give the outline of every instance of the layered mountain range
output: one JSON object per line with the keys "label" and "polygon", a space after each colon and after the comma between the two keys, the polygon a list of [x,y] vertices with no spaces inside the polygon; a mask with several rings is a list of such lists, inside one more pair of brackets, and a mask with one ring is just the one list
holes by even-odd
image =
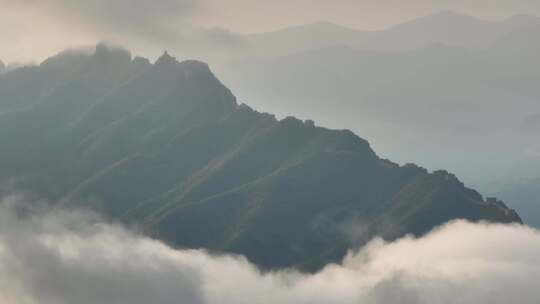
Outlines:
{"label": "layered mountain range", "polygon": [[415,19],[385,29],[374,31],[365,31],[349,28],[328,22],[321,22],[282,29],[272,32],[251,34],[244,37],[245,43],[252,55],[261,56],[280,56],[303,52],[309,50],[337,46],[347,46],[358,50],[376,52],[398,52],[411,51],[431,45],[440,43],[450,46],[471,49],[484,49],[492,46],[502,39],[513,36],[517,32],[540,26],[540,18],[530,15],[518,15],[502,20],[484,20],[451,11],[444,11]]}
{"label": "layered mountain range", "polygon": [[[540,17],[520,15],[501,20],[488,21],[452,12],[442,12],[378,31],[360,31],[325,22],[294,27],[274,32],[253,34],[246,38],[247,51],[236,60],[215,66],[216,74],[233,89],[240,100],[247,100],[256,109],[272,112],[281,118],[289,115],[313,119],[328,127],[349,129],[367,139],[380,155],[400,163],[413,162],[430,169],[443,168],[456,173],[466,183],[490,195],[504,194],[510,203],[523,200],[516,190],[508,192],[509,186],[524,181],[537,188],[540,147],[537,140],[539,131],[540,69]],[[533,210],[540,214],[540,205],[536,197],[530,196],[529,201],[515,205],[519,213],[528,214]],[[538,222],[525,219],[525,223],[538,226]]]}
{"label": "layered mountain range", "polygon": [[260,113],[237,101],[234,95],[212,73],[207,64],[197,61],[179,61],[165,52],[154,64],[141,57],[132,58],[130,52],[100,44],[93,53],[66,51],[47,60],[38,66],[20,68],[0,75],[0,180],[3,192],[29,191],[62,207],[92,208],[108,217],[139,227],[149,234],[180,248],[204,248],[212,251],[242,254],[261,268],[292,267],[313,271],[327,263],[340,260],[348,249],[361,246],[375,236],[393,239],[408,233],[419,235],[452,219],[465,219],[473,221],[521,222],[520,217],[498,199],[485,199],[476,191],[468,188],[451,173],[444,171],[430,172],[413,164],[402,166],[377,156],[367,141],[347,130],[332,130],[317,126],[313,121],[289,117],[279,120],[270,114]]}
{"label": "layered mountain range", "polygon": [[[483,185],[530,156],[522,151],[534,148],[536,133],[528,123],[538,112],[540,69],[538,57],[540,44],[540,18],[519,16],[500,22],[486,22],[460,15],[446,13],[424,18],[383,31],[372,33],[374,41],[363,44],[355,43],[361,35],[355,30],[353,37],[339,38],[352,31],[326,24],[314,25],[257,35],[260,40],[284,49],[274,51],[269,47],[260,47],[267,51],[263,56],[246,57],[217,69],[217,75],[233,88],[239,98],[252,101],[253,107],[274,113],[280,117],[292,115],[314,119],[327,126],[350,129],[363,134],[382,155],[400,162],[414,161],[430,168],[444,167],[456,172],[468,182],[491,191]],[[385,49],[376,46],[387,40],[397,47]],[[459,41],[482,41],[487,40],[479,45]],[[295,41],[300,49],[291,48]],[[404,49],[398,46],[411,45]]]}

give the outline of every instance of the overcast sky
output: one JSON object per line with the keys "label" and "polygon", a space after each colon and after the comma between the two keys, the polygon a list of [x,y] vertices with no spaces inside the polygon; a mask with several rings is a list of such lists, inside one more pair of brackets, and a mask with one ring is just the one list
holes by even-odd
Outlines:
{"label": "overcast sky", "polygon": [[518,14],[529,14],[540,15],[540,0],[411,0],[406,2],[394,0],[275,0],[271,1],[253,0],[130,0],[0,0],[0,59],[7,61],[38,61],[69,46],[93,44],[97,41],[106,40],[128,45],[147,55],[153,55],[173,43],[211,47],[237,43],[237,37],[229,31],[244,33],[268,31],[289,26],[320,21],[329,21],[356,28],[369,30],[385,28],[407,20],[444,10],[451,10],[487,19],[499,19]]}

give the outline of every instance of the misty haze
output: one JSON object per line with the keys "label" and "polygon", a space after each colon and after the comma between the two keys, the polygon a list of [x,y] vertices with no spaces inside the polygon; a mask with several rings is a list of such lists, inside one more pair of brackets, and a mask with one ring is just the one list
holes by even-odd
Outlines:
{"label": "misty haze", "polygon": [[150,0],[42,1],[0,0],[0,300],[1,304],[180,303],[363,303],[446,304],[539,303],[540,257],[540,52],[540,1],[455,1],[415,0],[399,4],[392,1],[309,0],[287,1]]}

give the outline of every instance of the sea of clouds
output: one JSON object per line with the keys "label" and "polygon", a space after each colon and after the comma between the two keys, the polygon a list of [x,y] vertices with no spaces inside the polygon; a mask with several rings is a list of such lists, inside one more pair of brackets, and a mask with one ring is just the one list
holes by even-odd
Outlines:
{"label": "sea of clouds", "polygon": [[214,255],[198,250],[176,250],[164,244],[117,225],[105,223],[97,216],[87,212],[59,210],[32,210],[21,208],[17,198],[11,197],[0,204],[0,304],[93,304],[97,303],[164,304],[172,303],[215,304],[270,303],[274,304],[361,303],[371,304],[404,303],[434,304],[443,303],[477,304],[540,303],[540,232],[526,226],[514,225],[477,224],[460,221],[451,222],[420,238],[406,237],[390,243],[376,239],[359,251],[349,253],[340,265],[330,265],[314,275],[290,270],[262,273],[242,256]]}

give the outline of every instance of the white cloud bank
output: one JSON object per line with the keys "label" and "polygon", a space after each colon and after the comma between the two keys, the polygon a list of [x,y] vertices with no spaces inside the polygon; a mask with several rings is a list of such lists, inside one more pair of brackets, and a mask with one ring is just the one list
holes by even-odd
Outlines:
{"label": "white cloud bank", "polygon": [[118,226],[100,223],[96,217],[76,212],[60,211],[29,213],[4,203],[0,209],[0,304],[64,304],[125,303],[136,304],[193,303],[214,304],[271,303],[275,304],[360,303],[374,304],[399,303],[437,304],[442,303],[479,304],[540,303],[540,232],[523,226],[475,224],[459,221],[448,224],[419,239],[404,238],[392,243],[375,240],[360,252],[348,256],[341,265],[329,266],[317,274],[302,274],[291,271],[263,274],[241,257],[210,255],[202,251],[175,250],[157,241],[138,235]]}

